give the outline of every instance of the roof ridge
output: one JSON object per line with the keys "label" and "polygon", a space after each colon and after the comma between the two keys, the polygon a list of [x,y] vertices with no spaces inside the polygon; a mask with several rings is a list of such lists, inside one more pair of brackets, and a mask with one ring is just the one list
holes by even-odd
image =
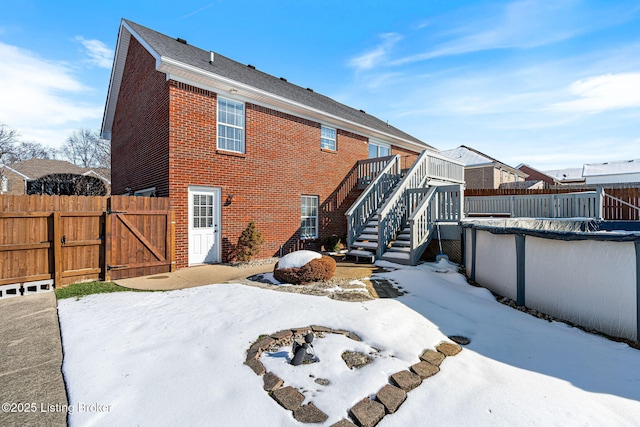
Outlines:
{"label": "roof ridge", "polygon": [[[377,117],[338,101],[328,96],[274,75],[253,66],[250,67],[213,50],[207,50],[188,43],[182,43],[167,35],[124,18],[122,20],[150,45],[160,56],[165,56],[188,65],[193,66],[221,77],[230,79],[276,96],[280,96],[286,99],[317,110],[373,129],[427,148],[434,148],[426,143]],[[184,53],[186,49],[195,49],[203,58],[186,57]],[[167,46],[154,46],[154,40],[148,40],[154,36],[163,38],[159,43],[163,43]],[[213,64],[209,63],[209,53],[214,52],[214,59]],[[159,53],[158,48],[167,50]],[[150,31],[152,34],[143,34]],[[187,54],[193,55],[193,51]]]}

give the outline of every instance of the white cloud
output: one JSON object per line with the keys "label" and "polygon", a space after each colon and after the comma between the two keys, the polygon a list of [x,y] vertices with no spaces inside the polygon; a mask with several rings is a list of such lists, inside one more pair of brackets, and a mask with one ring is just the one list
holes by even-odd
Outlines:
{"label": "white cloud", "polygon": [[[452,21],[453,25],[442,25],[448,28],[439,34],[434,34],[436,38],[449,38],[449,40],[436,44],[433,49],[394,60],[390,65],[402,65],[442,57],[488,50],[512,48],[527,49],[559,42],[591,30],[595,27],[600,28],[628,18],[629,10],[624,13],[599,14],[595,9],[587,11],[581,7],[580,2],[569,0],[546,2],[531,0],[522,0],[509,3],[497,10],[485,5],[475,11],[461,10],[459,15],[455,14],[445,17],[441,17],[441,21]],[[469,16],[473,17],[470,21]]]}
{"label": "white cloud", "polygon": [[395,44],[399,42],[403,38],[400,34],[394,33],[383,33],[378,36],[383,40],[376,48],[366,53],[360,55],[352,59],[349,63],[350,65],[358,70],[367,70],[373,68],[386,59]]}
{"label": "white cloud", "polygon": [[114,51],[106,46],[103,42],[95,39],[91,39],[87,40],[80,36],[75,39],[80,42],[85,48],[89,57],[90,57],[89,63],[102,68],[111,69],[113,61]]}
{"label": "white cloud", "polygon": [[640,107],[640,73],[622,73],[618,74],[609,74],[597,76],[579,80],[573,83],[567,90],[578,99],[555,103],[550,106],[550,110],[564,112],[589,112],[593,113],[616,109]]}
{"label": "white cloud", "polygon": [[30,140],[56,146],[64,140],[62,133],[75,126],[86,126],[85,121],[98,122],[102,115],[102,107],[88,103],[82,99],[92,93],[92,89],[81,83],[73,73],[72,69],[63,63],[44,59],[29,51],[0,42],[0,78],[0,121],[12,128],[18,130],[24,140]]}

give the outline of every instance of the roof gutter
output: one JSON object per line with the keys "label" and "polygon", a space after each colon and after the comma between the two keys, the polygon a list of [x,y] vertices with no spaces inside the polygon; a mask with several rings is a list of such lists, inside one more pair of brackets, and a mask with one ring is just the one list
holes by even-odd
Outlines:
{"label": "roof gutter", "polygon": [[166,74],[167,78],[180,81],[207,89],[229,92],[233,89],[233,93],[268,106],[276,106],[285,110],[304,115],[336,125],[344,125],[349,130],[354,130],[364,134],[391,142],[398,146],[419,151],[426,150],[438,152],[435,148],[387,133],[322,111],[234,80],[201,69],[167,57],[162,57],[152,49],[150,45],[125,22],[122,21],[119,35],[103,121],[101,136],[106,139],[110,139],[115,110],[116,98],[119,91],[129,43],[129,37],[134,36],[149,52],[156,60],[156,70]]}

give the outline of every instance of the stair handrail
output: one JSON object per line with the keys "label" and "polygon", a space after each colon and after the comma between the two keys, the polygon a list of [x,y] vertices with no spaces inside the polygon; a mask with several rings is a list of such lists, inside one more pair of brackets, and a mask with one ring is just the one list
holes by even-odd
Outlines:
{"label": "stair handrail", "polygon": [[437,186],[431,187],[426,195],[420,202],[411,215],[408,220],[410,231],[410,259],[411,265],[416,265],[430,239],[434,227],[437,222],[441,222],[457,223],[463,218],[463,190],[460,185],[448,185],[446,186]]}
{"label": "stair handrail", "polygon": [[421,187],[427,182],[429,169],[429,157],[432,152],[424,150],[404,177],[395,191],[383,204],[378,215],[378,238],[377,257],[381,257],[384,252],[391,241],[396,236],[406,219],[406,202],[405,191],[407,190]]}
{"label": "stair handrail", "polygon": [[362,231],[368,220],[379,207],[388,191],[398,182],[401,172],[400,155],[394,155],[387,164],[369,184],[350,208],[345,213],[347,220],[347,244],[350,249],[358,234]]}
{"label": "stair handrail", "polygon": [[439,189],[435,186],[430,188],[408,220],[410,231],[410,265],[417,265],[417,258],[423,253],[418,248],[427,242],[434,228],[433,204]]}

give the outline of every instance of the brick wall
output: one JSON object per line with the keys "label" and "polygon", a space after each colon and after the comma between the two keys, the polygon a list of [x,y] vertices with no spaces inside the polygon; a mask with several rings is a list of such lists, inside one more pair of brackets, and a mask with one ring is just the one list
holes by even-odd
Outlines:
{"label": "brick wall", "polygon": [[156,186],[157,196],[168,196],[168,165],[169,103],[167,82],[164,74],[155,70],[155,60],[133,36],[130,43],[112,130],[112,164],[112,195],[124,194],[126,186],[135,191]]}
{"label": "brick wall", "polygon": [[[249,103],[245,105],[246,124],[245,155],[216,151],[216,118],[217,94],[170,81],[171,113],[170,139],[171,159],[170,194],[176,209],[176,224],[177,262],[179,267],[187,266],[188,260],[188,186],[221,187],[223,203],[229,194],[233,195],[232,203],[222,207],[222,261],[231,261],[238,237],[252,219],[266,240],[259,257],[269,257],[278,254],[282,245],[285,253],[302,247],[319,249],[323,238],[332,234],[343,236],[346,232],[345,212],[358,195],[353,191],[345,198],[335,198],[336,190],[358,160],[368,158],[367,138],[337,129],[337,153],[320,150],[320,123],[304,119]],[[301,195],[318,196],[320,205],[319,232],[320,239],[301,242],[299,236]]]}
{"label": "brick wall", "polygon": [[554,179],[549,176],[545,174],[539,172],[523,164],[519,169],[530,176],[526,179],[530,181],[536,181],[541,180],[548,184],[554,184]]}
{"label": "brick wall", "polygon": [[477,189],[498,188],[494,187],[495,183],[495,176],[497,175],[493,166],[486,166],[488,167],[469,168],[465,168],[464,174],[465,178],[466,188],[473,189]]}
{"label": "brick wall", "polygon": [[392,147],[392,155],[401,155],[401,166],[402,170],[407,170],[413,166],[419,155],[420,154],[403,148],[397,147]]}
{"label": "brick wall", "polygon": [[[238,238],[250,221],[254,220],[266,240],[259,258],[278,255],[282,246],[284,253],[303,248],[319,249],[324,238],[333,234],[343,237],[346,233],[345,213],[360,193],[352,188],[352,181],[345,182],[357,161],[368,157],[368,141],[366,137],[337,128],[337,152],[320,149],[320,123],[294,116],[250,103],[245,103],[245,154],[237,154],[216,150],[217,120],[217,94],[176,81],[166,81],[165,74],[155,71],[155,61],[136,40],[132,37],[125,68],[112,133],[112,172],[113,194],[120,194],[129,186],[133,191],[156,186],[158,196],[169,196],[176,213],[176,261],[179,268],[188,266],[188,186],[216,187],[221,190],[222,200],[221,215],[222,261],[232,261]],[[319,239],[301,241],[299,234],[302,195],[319,196]],[[418,154],[394,148],[393,153],[401,154],[408,168]],[[224,204],[228,194],[233,194],[232,203]]]}

